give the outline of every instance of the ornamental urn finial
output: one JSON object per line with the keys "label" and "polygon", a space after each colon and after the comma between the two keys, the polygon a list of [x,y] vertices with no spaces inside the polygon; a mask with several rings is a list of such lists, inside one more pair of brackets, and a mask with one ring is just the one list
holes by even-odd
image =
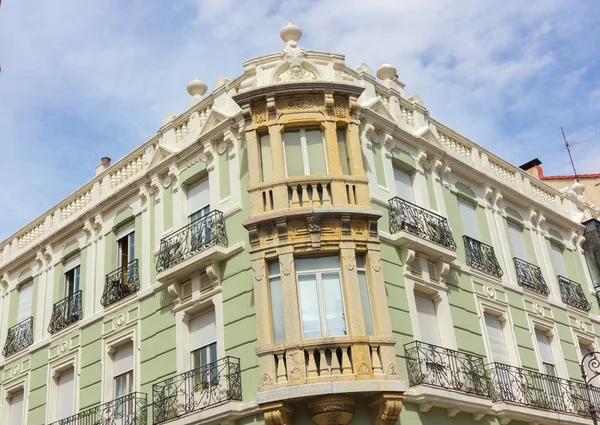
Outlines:
{"label": "ornamental urn finial", "polygon": [[195,78],[188,84],[186,88],[188,93],[192,96],[192,98],[189,103],[189,106],[192,106],[200,101],[207,90],[207,86],[204,82],[197,78]]}
{"label": "ornamental urn finial", "polygon": [[376,74],[379,79],[383,81],[388,80],[392,80],[397,78],[397,69],[392,65],[388,63],[383,63],[377,70]]}
{"label": "ornamental urn finial", "polygon": [[297,43],[301,37],[302,33],[301,29],[297,26],[290,22],[280,30],[280,35],[281,39],[287,44],[290,42],[294,42]]}

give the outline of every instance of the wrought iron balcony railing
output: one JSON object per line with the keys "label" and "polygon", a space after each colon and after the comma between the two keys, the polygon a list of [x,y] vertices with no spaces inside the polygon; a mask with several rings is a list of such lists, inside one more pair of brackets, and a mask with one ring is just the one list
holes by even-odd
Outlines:
{"label": "wrought iron balcony railing", "polygon": [[418,341],[414,341],[405,345],[404,347],[407,364],[409,382],[410,386],[425,384],[482,396],[486,397],[490,396],[486,377],[486,373],[483,358],[449,349]]}
{"label": "wrought iron balcony railing", "polygon": [[147,421],[147,395],[144,393],[131,393],[127,395],[113,400],[98,406],[90,408],[72,416],[59,420],[49,425],[94,425],[98,424],[109,425],[146,425]]}
{"label": "wrought iron balcony railing", "polygon": [[33,343],[33,317],[31,317],[22,321],[8,330],[6,341],[2,353],[5,358],[29,346]]}
{"label": "wrought iron balcony railing", "polygon": [[557,277],[559,284],[562,299],[564,303],[572,307],[588,312],[591,310],[591,305],[587,299],[583,290],[580,284],[560,275]]}
{"label": "wrought iron balcony railing", "polygon": [[540,267],[515,257],[513,257],[517,277],[517,281],[519,285],[539,293],[545,296],[549,295],[550,291],[542,275]]}
{"label": "wrought iron balcony railing", "polygon": [[153,385],[153,423],[157,424],[195,412],[231,400],[237,400],[241,401],[242,397],[241,375],[239,358],[226,357],[202,367],[189,371]]}
{"label": "wrought iron balcony railing", "polygon": [[228,242],[224,218],[221,211],[215,210],[201,217],[174,233],[162,239],[156,265],[157,272],[161,272],[180,263],[212,246],[218,245],[227,246]]}
{"label": "wrought iron balcony railing", "polygon": [[400,198],[396,197],[389,200],[389,210],[390,230],[391,234],[404,230],[414,235],[452,250],[456,250],[456,244],[453,238],[447,219]]}
{"label": "wrought iron balcony railing", "polygon": [[138,260],[134,259],[127,264],[106,275],[106,280],[104,290],[100,301],[103,306],[107,306],[138,291],[140,286],[139,277],[139,271]]}
{"label": "wrought iron balcony railing", "polygon": [[48,330],[52,334],[53,334],[61,330],[78,321],[82,318],[82,291],[80,290],[75,293],[54,304]]}
{"label": "wrought iron balcony railing", "polygon": [[[490,393],[494,402],[509,402],[542,409],[550,410],[584,416],[589,416],[589,403],[585,385],[581,382],[567,380],[533,371],[498,363],[493,363],[486,366],[489,378]],[[591,400],[597,405],[599,388],[590,387]]]}
{"label": "wrought iron balcony railing", "polygon": [[467,265],[478,270],[493,276],[502,277],[503,271],[495,255],[494,248],[486,244],[464,235],[463,238],[465,248]]}

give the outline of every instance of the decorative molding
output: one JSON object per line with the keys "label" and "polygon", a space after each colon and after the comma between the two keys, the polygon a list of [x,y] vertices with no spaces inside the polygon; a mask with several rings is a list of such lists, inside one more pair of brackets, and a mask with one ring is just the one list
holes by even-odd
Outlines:
{"label": "decorative molding", "polygon": [[399,418],[402,407],[402,401],[405,397],[401,394],[386,394],[384,393],[371,398],[367,403],[371,412],[371,425],[395,425]]}
{"label": "decorative molding", "polygon": [[265,274],[265,264],[263,260],[260,260],[260,262],[255,261],[252,265],[252,268],[255,281],[260,281],[264,278]]}
{"label": "decorative molding", "polygon": [[349,396],[335,395],[328,395],[312,399],[308,402],[307,407],[308,412],[314,422],[318,425],[346,425],[352,418],[354,414],[355,404],[354,398]]}
{"label": "decorative molding", "polygon": [[282,402],[277,402],[266,404],[261,406],[261,409],[263,412],[266,425],[294,425],[294,410],[292,406],[286,403]]}
{"label": "decorative molding", "polygon": [[209,279],[212,286],[216,287],[220,286],[221,282],[220,262],[216,261],[212,261],[211,263],[206,266],[206,273]]}

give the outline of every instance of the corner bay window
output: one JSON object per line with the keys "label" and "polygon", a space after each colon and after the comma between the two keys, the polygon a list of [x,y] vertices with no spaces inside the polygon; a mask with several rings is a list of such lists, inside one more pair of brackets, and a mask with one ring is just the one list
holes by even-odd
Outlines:
{"label": "corner bay window", "polygon": [[324,146],[323,134],[319,128],[299,128],[286,130],[283,134],[283,139],[287,177],[306,175],[310,175],[327,174],[327,167]]}
{"label": "corner bay window", "polygon": [[342,173],[346,175],[350,175],[350,159],[346,141],[346,136],[347,128],[338,128],[336,132],[337,135],[338,149]]}
{"label": "corner bay window", "polygon": [[330,256],[326,257],[295,259],[301,317],[303,338],[312,338],[332,336],[342,336],[347,334],[340,276],[340,261],[339,256]]}
{"label": "corner bay window", "polygon": [[272,178],[273,163],[272,158],[270,137],[269,134],[260,135],[259,141],[260,145],[260,152],[261,174],[261,181],[266,182],[270,182]]}
{"label": "corner bay window", "polygon": [[278,260],[268,262],[269,283],[271,307],[271,312],[273,332],[273,338],[275,343],[279,343],[285,341],[284,313],[280,272],[280,266]]}
{"label": "corner bay window", "polygon": [[370,336],[374,335],[374,330],[372,314],[368,284],[365,262],[365,255],[358,255],[356,259],[360,294],[366,335]]}

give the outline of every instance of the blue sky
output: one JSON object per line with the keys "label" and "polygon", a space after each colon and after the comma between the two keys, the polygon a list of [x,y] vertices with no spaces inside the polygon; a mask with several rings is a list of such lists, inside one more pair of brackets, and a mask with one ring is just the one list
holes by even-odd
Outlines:
{"label": "blue sky", "polygon": [[0,240],[8,236],[89,180],[103,155],[117,160],[155,134],[167,112],[181,113],[187,106],[186,84],[197,76],[211,87],[219,76],[234,78],[241,73],[243,60],[283,49],[278,30],[291,19],[305,33],[300,43],[304,48],[344,53],[348,67],[366,63],[374,70],[385,60],[395,65],[408,94],[419,93],[432,116],[517,165],[539,156],[546,174],[570,173],[570,166],[561,143],[560,125],[573,140],[596,139],[576,147],[573,155],[579,172],[600,172],[600,62],[598,58],[600,2],[589,0],[489,0],[434,0],[428,1],[380,0],[290,1],[178,0],[174,2],[143,0],[3,0],[0,10],[0,138]]}

